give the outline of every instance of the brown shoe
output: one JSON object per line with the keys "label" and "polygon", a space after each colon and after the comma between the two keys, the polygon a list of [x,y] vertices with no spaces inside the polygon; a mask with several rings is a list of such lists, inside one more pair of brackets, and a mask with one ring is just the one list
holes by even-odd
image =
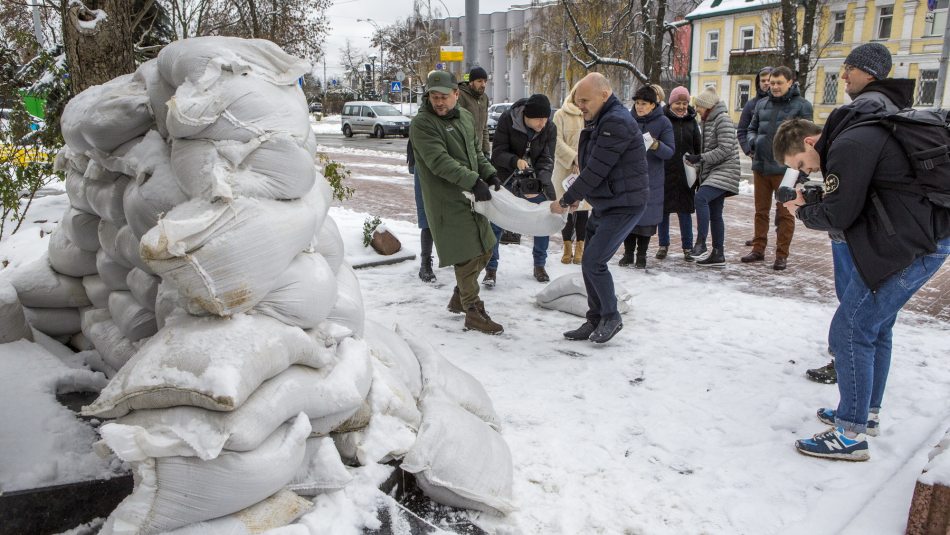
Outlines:
{"label": "brown shoe", "polygon": [[460,297],[460,293],[458,287],[455,287],[453,293],[453,294],[447,307],[447,311],[457,314],[464,312],[461,301]]}
{"label": "brown shoe", "polygon": [[488,268],[486,268],[484,277],[482,281],[482,284],[487,287],[490,288],[494,287],[496,283],[496,270]]}
{"label": "brown shoe", "polygon": [[777,271],[785,270],[787,266],[787,259],[782,257],[777,257],[774,262],[772,268]]}
{"label": "brown shoe", "polygon": [[480,311],[478,306],[472,306],[467,310],[464,325],[465,329],[470,330],[475,330],[487,334],[501,334],[504,330],[501,325],[493,321]]}
{"label": "brown shoe", "polygon": [[543,266],[534,266],[534,277],[538,282],[545,283],[550,281],[550,278]]}
{"label": "brown shoe", "polygon": [[764,260],[764,254],[760,252],[755,251],[751,251],[751,252],[744,256],[740,258],[741,262],[746,263],[758,262]]}
{"label": "brown shoe", "polygon": [[745,240],[745,246],[750,247],[754,245],[754,240],[749,239],[751,240]]}

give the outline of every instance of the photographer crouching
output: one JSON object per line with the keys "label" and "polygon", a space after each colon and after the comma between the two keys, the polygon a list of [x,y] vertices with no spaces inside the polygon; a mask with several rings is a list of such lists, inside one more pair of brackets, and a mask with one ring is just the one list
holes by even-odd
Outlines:
{"label": "photographer crouching", "polygon": [[[556,127],[549,120],[551,109],[549,100],[544,94],[534,94],[513,104],[499,119],[492,146],[491,162],[497,170],[499,178],[512,193],[536,204],[549,200],[556,200],[556,193],[551,181],[554,165],[554,155],[556,144]],[[535,236],[533,245],[534,277],[538,282],[547,283],[550,279],[545,269],[550,236]],[[499,257],[499,243],[503,228],[491,224],[497,240],[482,283],[489,287],[495,286]]]}
{"label": "photographer crouching", "polygon": [[848,253],[836,269],[843,287],[837,289],[840,300],[829,329],[829,346],[835,357],[840,400],[836,409],[819,408],[817,418],[833,427],[813,437],[796,441],[797,451],[812,456],[861,462],[870,458],[867,437],[869,425],[876,431],[891,358],[893,325],[902,306],[936,273],[950,253],[950,210],[929,200],[926,193],[915,186],[917,178],[906,153],[896,138],[878,124],[854,125],[837,134],[834,139],[824,139],[821,128],[803,118],[783,122],[773,138],[773,154],[791,169],[807,173],[821,171],[824,178],[824,196],[807,203],[801,192],[783,205],[810,229],[828,231],[846,240]]}

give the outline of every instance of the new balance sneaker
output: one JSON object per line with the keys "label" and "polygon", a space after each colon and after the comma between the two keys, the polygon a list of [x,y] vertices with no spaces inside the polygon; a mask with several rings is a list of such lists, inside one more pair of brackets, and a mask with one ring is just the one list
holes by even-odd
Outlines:
{"label": "new balance sneaker", "polygon": [[795,447],[800,453],[811,456],[838,460],[855,461],[867,461],[870,457],[866,434],[859,434],[853,439],[846,436],[842,427],[831,427],[826,431],[815,435],[811,438],[796,440]]}
{"label": "new balance sneaker", "polygon": [[[879,435],[880,429],[880,418],[879,413],[869,412],[868,417],[866,433],[868,436],[875,437]],[[828,425],[835,426],[836,409],[820,408],[817,412],[817,418],[822,422]]]}
{"label": "new balance sneaker", "polygon": [[837,381],[836,371],[834,365],[834,359],[831,362],[824,366],[818,368],[806,370],[806,377],[813,381],[824,384],[835,384]]}

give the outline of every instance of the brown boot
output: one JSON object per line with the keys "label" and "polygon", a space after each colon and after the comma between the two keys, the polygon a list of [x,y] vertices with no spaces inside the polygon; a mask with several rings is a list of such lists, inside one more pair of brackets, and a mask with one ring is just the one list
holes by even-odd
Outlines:
{"label": "brown boot", "polygon": [[550,281],[550,278],[543,266],[535,266],[533,274],[535,278],[538,282],[545,283]]}
{"label": "brown boot", "polygon": [[491,320],[487,315],[482,313],[478,306],[472,306],[466,310],[466,315],[464,325],[465,329],[477,331],[488,334],[501,334],[504,330],[501,325]]}
{"label": "brown boot", "polygon": [[575,247],[573,259],[573,264],[581,264],[583,255],[584,247],[584,240],[579,241],[575,242]]}
{"label": "brown boot", "polygon": [[458,314],[464,312],[461,301],[460,297],[460,293],[457,285],[454,289],[453,294],[447,307],[447,311]]}
{"label": "brown boot", "polygon": [[565,264],[569,264],[572,262],[574,253],[573,254],[572,246],[573,242],[570,240],[564,240],[564,251],[561,259],[561,263]]}

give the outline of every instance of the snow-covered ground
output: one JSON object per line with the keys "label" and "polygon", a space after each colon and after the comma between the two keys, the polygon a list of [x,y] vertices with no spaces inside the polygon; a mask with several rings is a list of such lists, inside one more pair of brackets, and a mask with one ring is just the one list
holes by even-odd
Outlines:
{"label": "snow-covered ground", "polygon": [[[535,307],[533,297],[543,286],[533,280],[530,241],[503,247],[496,289],[481,291],[488,312],[507,329],[500,337],[463,331],[463,317],[445,311],[455,281],[450,267],[437,270],[438,284],[427,285],[418,281],[416,261],[358,271],[368,317],[386,325],[405,325],[483,383],[503,420],[503,434],[514,456],[516,511],[504,519],[475,514],[476,524],[502,534],[606,533],[671,534],[797,533],[902,534],[915,482],[931,450],[950,426],[950,325],[902,317],[895,328],[893,364],[883,411],[881,436],[872,439],[869,463],[839,463],[800,456],[792,441],[824,429],[814,416],[816,408],[836,405],[837,388],[806,381],[804,369],[825,363],[826,331],[833,309],[826,304],[749,294],[730,281],[715,284],[658,272],[612,268],[618,286],[631,294],[624,330],[606,346],[564,341],[560,333],[581,324],[582,319]],[[45,235],[66,207],[65,194],[37,199],[23,230],[0,242],[0,258],[14,267],[40,255],[47,245]],[[368,215],[345,208],[330,209],[350,249]],[[418,251],[418,230],[411,222],[383,220],[409,250]],[[315,516],[339,509],[341,517],[362,518],[339,496],[322,498]],[[547,266],[552,278],[580,270],[580,266],[561,264],[552,248]],[[17,416],[42,420],[56,413],[51,408],[25,406]],[[4,407],[0,443],[21,430],[11,424],[9,407]],[[0,386],[13,395],[28,383],[4,373]],[[13,362],[23,343],[0,345],[0,361]],[[304,522],[315,534],[328,525],[309,515]],[[89,456],[77,455],[65,463],[91,463]],[[89,466],[69,466],[73,474]]]}
{"label": "snow-covered ground", "polygon": [[328,116],[324,116],[321,120],[317,121],[311,115],[311,127],[315,134],[342,134],[341,125],[341,115],[330,115]]}

